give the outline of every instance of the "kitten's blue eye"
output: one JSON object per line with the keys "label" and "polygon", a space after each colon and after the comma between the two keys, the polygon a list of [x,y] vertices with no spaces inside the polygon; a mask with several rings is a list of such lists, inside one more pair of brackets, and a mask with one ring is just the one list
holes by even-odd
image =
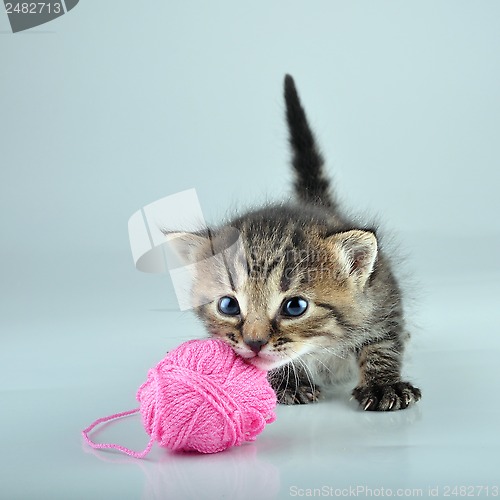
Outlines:
{"label": "kitten's blue eye", "polygon": [[282,307],[282,311],[281,311],[284,316],[297,317],[301,315],[306,311],[308,306],[308,302],[304,299],[300,297],[295,297],[285,301]]}
{"label": "kitten's blue eye", "polygon": [[228,315],[236,315],[240,314],[240,308],[238,302],[235,298],[229,296],[225,296],[220,299],[218,303],[218,308],[221,313]]}

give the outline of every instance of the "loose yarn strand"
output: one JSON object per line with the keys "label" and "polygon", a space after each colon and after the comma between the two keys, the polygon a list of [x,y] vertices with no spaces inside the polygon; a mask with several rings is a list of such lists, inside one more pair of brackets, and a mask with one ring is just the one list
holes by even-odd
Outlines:
{"label": "loose yarn strand", "polygon": [[140,412],[140,407],[132,410],[127,411],[100,418],[96,420],[90,425],[82,431],[82,435],[86,443],[94,449],[115,449],[135,458],[144,458],[150,451],[156,439],[152,436],[146,448],[141,452],[137,452],[126,447],[120,445],[109,443],[96,443],[89,438],[89,434],[94,428],[103,423],[135,414]]}

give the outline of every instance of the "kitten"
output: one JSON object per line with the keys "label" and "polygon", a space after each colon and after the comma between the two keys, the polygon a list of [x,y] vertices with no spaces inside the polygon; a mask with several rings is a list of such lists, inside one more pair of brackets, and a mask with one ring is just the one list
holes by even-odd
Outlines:
{"label": "kitten", "polygon": [[225,341],[240,355],[259,368],[270,370],[269,378],[280,402],[288,404],[308,403],[317,400],[321,389],[347,377],[353,364],[359,373],[359,381],[352,393],[363,409],[385,411],[403,409],[420,399],[422,392],[400,377],[404,345],[408,335],[405,328],[400,291],[385,255],[379,251],[375,229],[356,225],[342,214],[330,192],[330,187],[323,168],[324,160],[318,150],[291,76],[287,75],[283,84],[294,174],[296,201],[266,206],[238,217],[224,225],[195,233],[168,233],[168,239],[186,263],[195,263],[192,297],[197,312],[211,335]]}

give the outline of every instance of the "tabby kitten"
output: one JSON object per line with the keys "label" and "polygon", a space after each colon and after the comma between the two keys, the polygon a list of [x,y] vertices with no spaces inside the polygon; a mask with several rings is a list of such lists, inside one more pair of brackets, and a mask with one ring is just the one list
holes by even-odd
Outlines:
{"label": "tabby kitten", "polygon": [[198,314],[212,336],[224,340],[241,356],[259,368],[270,370],[269,378],[280,402],[288,404],[307,403],[317,400],[321,387],[326,387],[346,378],[357,365],[360,380],[352,393],[364,410],[386,411],[402,409],[421,399],[421,391],[400,378],[404,344],[408,336],[405,328],[400,291],[386,258],[379,250],[375,229],[354,224],[341,212],[332,196],[323,168],[324,161],[316,145],[291,76],[287,75],[283,84],[294,174],[295,202],[270,205],[238,217],[226,224],[194,233],[168,233],[168,241],[193,269],[192,301]]}

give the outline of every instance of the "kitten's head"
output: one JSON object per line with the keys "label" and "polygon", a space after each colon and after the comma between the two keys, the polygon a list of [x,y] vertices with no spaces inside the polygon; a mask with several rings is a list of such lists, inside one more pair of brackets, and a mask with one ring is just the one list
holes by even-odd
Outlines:
{"label": "kitten's head", "polygon": [[328,219],[303,206],[295,207],[278,206],[252,212],[220,228],[202,233],[176,233],[169,235],[169,239],[184,262],[192,264],[193,271],[192,302],[211,335],[227,342],[241,356],[260,368],[268,370],[286,363],[305,353],[322,348],[340,351],[349,331],[363,324],[372,309],[364,291],[377,259],[377,241],[372,231],[356,230],[334,230]]}

